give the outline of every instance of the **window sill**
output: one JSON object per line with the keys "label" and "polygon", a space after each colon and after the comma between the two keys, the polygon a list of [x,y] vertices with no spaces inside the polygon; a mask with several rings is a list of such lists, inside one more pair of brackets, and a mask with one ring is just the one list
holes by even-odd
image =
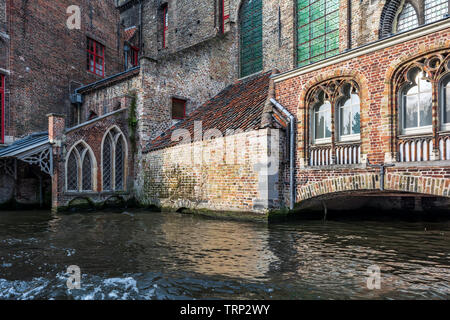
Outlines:
{"label": "window sill", "polygon": [[360,164],[362,163],[358,164],[337,164],[318,166],[311,166],[309,165],[304,167],[302,170],[330,170],[349,169],[363,169],[367,168],[366,164]]}
{"label": "window sill", "polygon": [[432,137],[432,132],[426,132],[422,133],[418,133],[402,134],[397,137],[400,139],[406,139],[417,138],[421,138]]}
{"label": "window sill", "polygon": [[331,139],[326,139],[322,140],[317,140],[313,141],[312,146],[322,146],[331,145],[332,141]]}
{"label": "window sill", "polygon": [[352,142],[360,141],[361,139],[361,138],[360,134],[353,134],[349,135],[339,136],[339,143]]}

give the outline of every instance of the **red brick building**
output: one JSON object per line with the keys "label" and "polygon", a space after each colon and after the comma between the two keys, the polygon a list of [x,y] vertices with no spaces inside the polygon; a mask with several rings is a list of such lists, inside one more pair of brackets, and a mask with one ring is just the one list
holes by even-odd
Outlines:
{"label": "red brick building", "polygon": [[43,0],[29,1],[1,0],[0,6],[0,150],[31,134],[25,141],[37,148],[35,154],[30,154],[31,150],[25,150],[25,154],[16,154],[11,158],[0,159],[0,204],[12,200],[27,205],[50,202],[51,190],[50,167],[58,163],[48,156],[48,144],[41,144],[48,140],[48,114],[55,113],[63,115],[65,120],[64,126],[67,128],[86,121],[87,117],[81,117],[80,109],[72,95],[75,89],[84,85],[101,80],[124,70],[125,66],[124,53],[124,31],[120,21],[120,12],[116,9],[114,0],[94,1],[84,0],[70,1],[66,0],[50,1]]}
{"label": "red brick building", "polygon": [[[113,0],[101,1],[89,1],[85,0],[71,1],[66,0],[54,1],[25,1],[3,0],[5,15],[1,24],[5,35],[2,44],[0,72],[4,81],[3,91],[5,100],[2,106],[2,135],[0,143],[11,143],[14,139],[33,132],[47,130],[47,113],[64,113],[69,124],[78,123],[79,119],[75,109],[70,100],[70,93],[76,88],[112,75],[124,70],[123,49],[123,35],[119,13],[116,9]],[[77,13],[74,8],[79,8],[79,28],[69,28],[68,23],[76,23],[78,18]]]}

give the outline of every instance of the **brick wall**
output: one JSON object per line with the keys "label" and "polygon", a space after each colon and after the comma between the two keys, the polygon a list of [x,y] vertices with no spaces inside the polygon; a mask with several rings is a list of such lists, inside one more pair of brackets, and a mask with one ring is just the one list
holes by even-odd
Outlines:
{"label": "brick wall", "polygon": [[129,101],[122,102],[124,97],[126,101],[139,91],[141,83],[141,80],[139,76],[139,69],[137,71],[124,78],[114,82],[113,84],[106,84],[99,87],[87,90],[82,92],[84,100],[81,111],[81,122],[87,121],[92,114],[93,111],[98,117],[121,108],[125,105],[129,105]]}
{"label": "brick wall", "polygon": [[[137,199],[144,204],[152,204],[177,210],[181,208],[264,212],[267,208],[280,206],[281,198],[279,194],[278,182],[281,175],[278,170],[269,177],[257,169],[259,164],[268,162],[270,140],[273,135],[270,128],[242,133],[224,138],[219,138],[187,144],[181,144],[174,147],[150,152],[143,155],[138,169],[140,173],[137,179]],[[202,162],[201,153],[204,157]]]}
{"label": "brick wall", "polygon": [[[85,84],[101,78],[88,72],[86,61],[87,35],[105,45],[106,60],[105,65],[106,77],[123,69],[123,57],[121,35],[119,28],[119,14],[115,8],[113,0],[99,1],[89,1],[85,0],[71,1],[66,0],[56,1],[37,0],[33,1],[15,1],[7,1],[9,7],[7,12],[11,14],[8,29],[11,39],[10,69],[11,74],[8,78],[9,93],[6,116],[7,136],[21,136],[34,131],[41,131],[46,129],[47,123],[46,114],[53,112],[65,114],[69,124],[73,109],[69,100],[70,89],[78,88],[81,83]],[[65,10],[71,5],[79,5],[81,9],[81,30],[69,30],[66,25],[66,21],[69,16]]]}
{"label": "brick wall", "polygon": [[[396,99],[396,94],[392,89],[392,78],[395,72],[401,65],[420,57],[426,56],[449,48],[450,28],[444,28],[443,30],[430,33],[423,36],[383,47],[334,63],[323,62],[324,66],[310,72],[299,69],[299,74],[279,81],[275,79],[276,99],[297,117],[298,122],[297,143],[297,202],[323,194],[353,190],[375,190],[380,188],[378,171],[367,167],[368,160],[371,164],[394,162],[396,167],[387,169],[387,177],[385,186],[387,190],[422,193],[441,196],[448,196],[450,180],[450,161],[429,161],[414,165],[407,165],[397,162],[394,148],[396,139],[396,112],[393,104]],[[309,165],[307,152],[309,144],[308,135],[311,129],[309,123],[310,119],[309,105],[306,100],[307,94],[311,88],[328,80],[348,77],[359,83],[361,104],[361,164],[342,166],[334,165],[315,168]]]}

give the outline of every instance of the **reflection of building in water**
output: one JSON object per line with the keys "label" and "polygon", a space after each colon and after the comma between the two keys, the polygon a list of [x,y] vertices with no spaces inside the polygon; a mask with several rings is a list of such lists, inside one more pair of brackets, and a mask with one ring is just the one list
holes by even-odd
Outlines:
{"label": "reflection of building in water", "polygon": [[[272,253],[268,245],[267,227],[263,225],[255,225],[243,223],[209,221],[186,217],[182,229],[180,229],[180,217],[167,215],[161,226],[161,231],[164,235],[165,240],[171,249],[168,254],[173,256],[174,261],[179,261],[179,267],[189,272],[199,273],[207,275],[219,275],[252,279],[267,277],[270,264],[277,260],[276,256]],[[196,243],[195,248],[191,243]]]}

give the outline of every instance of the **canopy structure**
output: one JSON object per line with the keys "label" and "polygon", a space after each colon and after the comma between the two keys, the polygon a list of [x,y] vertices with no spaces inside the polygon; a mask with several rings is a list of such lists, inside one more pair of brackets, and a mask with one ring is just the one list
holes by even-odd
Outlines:
{"label": "canopy structure", "polygon": [[0,168],[4,170],[7,174],[14,176],[16,175],[17,161],[15,160],[20,160],[29,164],[39,166],[42,172],[49,174],[51,177],[53,174],[53,166],[52,147],[50,143],[48,133],[46,132],[42,132],[40,133],[34,133],[22,139],[16,141],[9,146],[0,150]]}

